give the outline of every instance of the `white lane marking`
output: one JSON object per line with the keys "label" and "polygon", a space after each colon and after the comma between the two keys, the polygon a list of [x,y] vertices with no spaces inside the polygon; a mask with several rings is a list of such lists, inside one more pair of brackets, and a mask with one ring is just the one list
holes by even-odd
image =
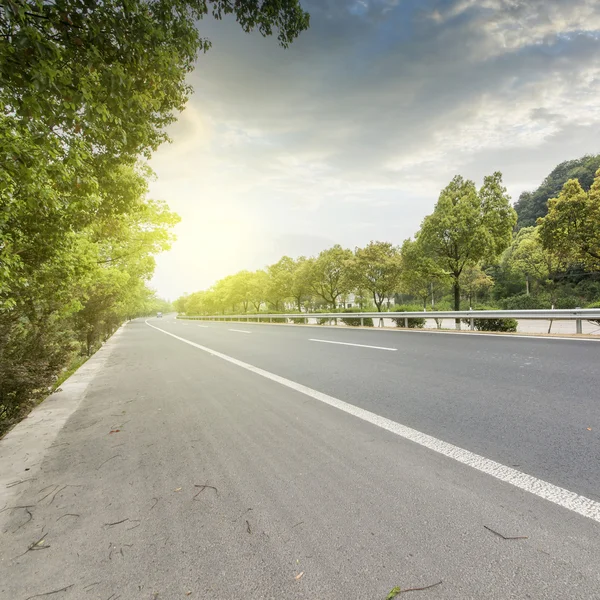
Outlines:
{"label": "white lane marking", "polygon": [[209,326],[203,325],[197,325],[198,327],[205,328],[209,328]]}
{"label": "white lane marking", "polygon": [[147,325],[163,333],[244,369],[311,397],[397,435],[498,479],[600,523],[600,503],[578,494],[476,454],[361,408],[298,383],[193,342],[150,324],[146,321]]}
{"label": "white lane marking", "polygon": [[342,345],[359,347],[373,349],[391,351],[397,351],[397,348],[384,347],[352,343],[327,340],[316,339],[310,338],[309,341],[316,342]]}
{"label": "white lane marking", "polygon": [[228,329],[229,331],[242,333],[249,334],[252,332],[246,330],[232,329]]}

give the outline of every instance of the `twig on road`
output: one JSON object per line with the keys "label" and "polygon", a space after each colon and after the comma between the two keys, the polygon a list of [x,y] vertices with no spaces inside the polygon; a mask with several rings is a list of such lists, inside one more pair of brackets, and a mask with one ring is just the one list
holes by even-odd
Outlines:
{"label": "twig on road", "polygon": [[66,485],[64,486],[55,492],[51,500],[48,505],[49,507],[53,503],[58,493],[59,493],[68,487],[70,486]]}
{"label": "twig on road", "polygon": [[292,529],[304,523],[304,521],[301,521],[297,523],[290,528]]}
{"label": "twig on road", "polygon": [[6,488],[11,488],[26,482],[35,480],[35,478],[30,478],[28,479],[20,480],[12,482],[6,485]]}
{"label": "twig on road", "polygon": [[28,515],[29,515],[29,519],[17,527],[17,529],[12,533],[14,533],[31,521],[33,518],[33,516],[28,507],[25,507],[25,509]]}
{"label": "twig on road", "polygon": [[248,520],[244,521],[246,522],[247,532],[249,534],[251,534],[251,528]]}
{"label": "twig on road", "polygon": [[407,588],[403,589],[398,586],[394,587],[389,593],[386,597],[386,600],[392,600],[397,596],[404,593],[416,591],[423,591],[437,586],[442,584],[441,580],[433,584],[421,587],[417,587]]}
{"label": "twig on road", "polygon": [[236,518],[231,522],[234,523],[239,519],[239,518],[243,516],[254,509],[250,508],[248,508]]}
{"label": "twig on road", "polygon": [[152,506],[149,510],[151,511],[157,504],[159,501],[159,499],[155,497],[153,497],[152,500],[154,500],[154,504]]}
{"label": "twig on road", "polygon": [[103,582],[98,581],[100,582],[95,582],[91,584],[89,584],[83,588],[86,592],[92,587],[93,587]]}
{"label": "twig on road", "polygon": [[0,513],[1,513],[8,510],[23,509],[33,508],[35,506],[33,505],[18,505],[20,506],[4,507],[1,511],[0,509]]}
{"label": "twig on road", "polygon": [[122,456],[120,455],[115,455],[111,457],[102,462],[96,469],[97,470],[99,470],[103,465],[112,460],[116,458]]}
{"label": "twig on road", "polygon": [[200,488],[196,495],[193,498],[194,501],[197,497],[199,495],[206,489],[213,489],[218,496],[218,490],[216,487],[204,484],[200,485],[196,483],[194,487]]}
{"label": "twig on road", "polygon": [[505,536],[502,534],[496,531],[485,525],[484,524],[484,528],[505,540],[513,540],[524,539],[528,539],[528,536]]}
{"label": "twig on road", "polygon": [[60,487],[61,486],[54,484],[52,484],[42,489],[39,493],[41,493],[50,487],[51,487],[55,488],[49,492],[39,500],[38,501],[39,504],[41,502],[53,493],[56,489]]}
{"label": "twig on road", "polygon": [[125,518],[125,519],[116,522],[110,523],[105,523],[104,526],[112,527],[125,522],[129,521],[129,518]]}
{"label": "twig on road", "polygon": [[48,592],[34,595],[27,598],[26,600],[31,600],[34,598],[38,598],[47,596],[55,594],[66,591],[67,590],[74,586],[74,584],[71,584],[67,586],[60,589],[55,590]]}
{"label": "twig on road", "polygon": [[29,546],[25,552],[24,552],[20,555],[14,558],[18,558],[25,555],[26,554],[30,551],[47,549],[51,547],[49,546],[40,546],[40,544],[44,541],[47,534],[43,532],[43,535],[36,541],[29,545]]}
{"label": "twig on road", "polygon": [[38,545],[40,544],[44,541],[47,534],[43,534],[37,541],[31,544],[28,548],[26,552],[36,550],[47,549],[51,547],[49,546],[42,546]]}
{"label": "twig on road", "polygon": [[66,513],[57,519],[56,521],[58,521],[65,517],[71,516],[72,517],[79,517],[82,515],[71,513]]}

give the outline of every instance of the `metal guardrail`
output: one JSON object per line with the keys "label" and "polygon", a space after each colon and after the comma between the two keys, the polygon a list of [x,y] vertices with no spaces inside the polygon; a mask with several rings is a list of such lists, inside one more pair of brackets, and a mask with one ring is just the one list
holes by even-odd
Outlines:
{"label": "metal guardrail", "polygon": [[327,319],[337,324],[338,319],[360,319],[361,325],[364,325],[364,319],[368,318],[375,319],[404,319],[407,328],[409,319],[421,318],[444,319],[456,319],[458,329],[461,321],[468,320],[471,331],[475,329],[474,320],[479,319],[551,320],[573,320],[576,324],[576,333],[582,333],[582,320],[600,320],[600,308],[586,309],[578,309],[532,310],[485,310],[451,311],[398,312],[326,313],[299,313],[277,314],[262,313],[258,314],[228,315],[193,316],[178,315],[177,319],[240,322],[256,321],[261,322],[273,322],[273,319],[297,320],[302,319],[308,324],[308,319]]}

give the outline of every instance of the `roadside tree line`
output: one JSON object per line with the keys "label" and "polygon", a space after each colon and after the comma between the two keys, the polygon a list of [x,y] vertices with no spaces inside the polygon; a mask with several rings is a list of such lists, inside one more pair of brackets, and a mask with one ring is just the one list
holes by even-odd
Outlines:
{"label": "roadside tree line", "polygon": [[148,183],[153,173],[144,163],[167,137],[166,128],[184,108],[191,91],[186,79],[200,51],[207,51],[211,43],[200,36],[196,23],[209,13],[217,18],[232,12],[245,32],[257,29],[265,36],[276,32],[281,45],[286,46],[308,25],[308,16],[295,0],[282,3],[218,0],[141,0],[92,2],[85,0],[14,0],[0,5],[0,176],[0,433],[95,349],[127,318],[169,308],[147,285],[155,267],[154,254],[168,249],[173,239],[171,229],[180,219],[162,202],[148,198]]}
{"label": "roadside tree line", "polygon": [[484,178],[483,184],[478,190],[475,183],[457,176],[442,190],[433,212],[424,219],[418,233],[398,246],[388,242],[372,241],[364,247],[352,250],[336,244],[313,257],[282,257],[277,263],[256,271],[242,271],[219,280],[210,289],[183,296],[174,303],[178,312],[190,315],[212,315],[257,312],[310,312],[348,307],[381,311],[402,303],[402,309],[419,310],[434,304],[438,310],[458,310],[462,308],[572,308],[600,302],[600,173],[599,169],[591,188],[586,192],[576,179],[566,181],[558,197],[548,200],[548,215],[538,219],[536,226],[516,229],[517,218],[499,172]]}

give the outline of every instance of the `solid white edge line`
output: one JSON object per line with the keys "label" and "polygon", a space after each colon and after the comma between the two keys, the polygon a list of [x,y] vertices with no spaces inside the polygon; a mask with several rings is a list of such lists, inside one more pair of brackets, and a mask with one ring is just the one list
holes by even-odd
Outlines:
{"label": "solid white edge line", "polygon": [[229,331],[243,333],[248,334],[252,333],[250,331],[235,329],[231,329],[230,327]]}
{"label": "solid white edge line", "polygon": [[335,341],[310,338],[309,341],[316,342],[334,344],[342,345],[359,347],[373,349],[389,351],[397,351],[397,348],[384,347],[352,343]]}
{"label": "solid white edge line", "polygon": [[167,335],[244,369],[285,386],[345,412],[392,433],[475,469],[576,513],[600,523],[600,503],[578,494],[476,454],[381,416],[308,387],[201,345],[154,326],[146,321],[147,325]]}

